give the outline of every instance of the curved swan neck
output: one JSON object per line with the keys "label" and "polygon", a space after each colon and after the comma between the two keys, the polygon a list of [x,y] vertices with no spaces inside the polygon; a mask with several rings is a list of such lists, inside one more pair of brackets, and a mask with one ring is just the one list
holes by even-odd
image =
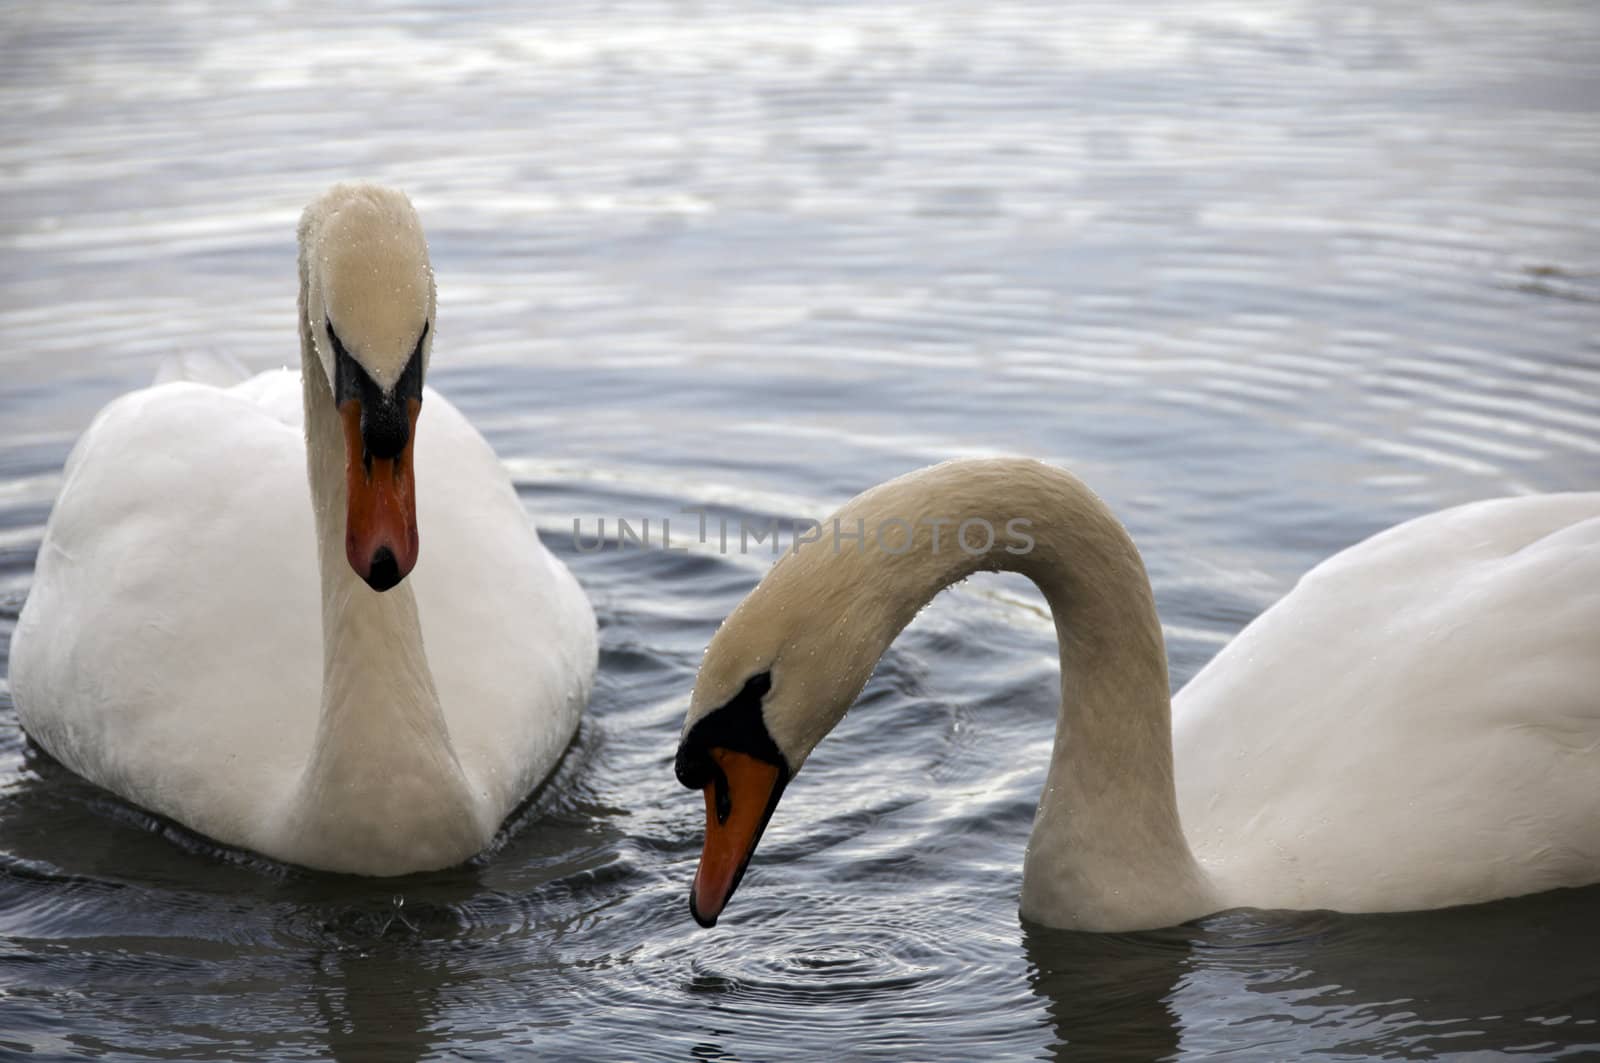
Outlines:
{"label": "curved swan neck", "polygon": [[[836,599],[832,614],[864,616],[874,637],[850,643],[846,659],[832,670],[847,684],[861,683],[889,644],[935,593],[979,570],[1012,570],[1027,576],[1041,589],[1052,610],[1060,652],[1061,702],[1052,758],[1026,861],[1022,910],[1056,924],[1108,929],[1169,925],[1208,912],[1207,884],[1184,838],[1177,810],[1170,725],[1170,692],[1163,638],[1148,578],[1135,544],[1104,503],[1076,478],[1049,465],[1014,459],[951,462],[889,482],[860,496],[842,509],[820,539],[773,569],[779,598]],[[895,556],[874,547],[855,552],[835,534],[854,532],[860,521],[869,530],[902,521],[914,528],[910,548]],[[768,724],[783,749],[807,752],[838,717],[795,726],[794,714],[769,714]],[[996,544],[984,553],[969,553],[955,537],[964,522],[971,522],[967,543],[975,549],[993,528]],[[1007,535],[1008,524],[1019,519],[1026,538]],[[819,615],[804,601],[806,616]],[[936,548],[934,528],[944,531]]]}

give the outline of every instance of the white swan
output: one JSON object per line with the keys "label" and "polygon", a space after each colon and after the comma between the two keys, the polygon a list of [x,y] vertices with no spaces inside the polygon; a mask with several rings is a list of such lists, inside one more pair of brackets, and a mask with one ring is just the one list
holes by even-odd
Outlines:
{"label": "white swan", "polygon": [[[708,828],[690,906],[700,923],[711,926],[734,890],[786,783],[853,702],[889,643],[936,592],[977,570],[1015,569],[1039,585],[1053,612],[1060,646],[1062,697],[1054,751],[1025,862],[1020,911],[1038,923],[1099,931],[1168,926],[1229,907],[1390,911],[1469,903],[1600,880],[1600,492],[1495,500],[1440,512],[1398,526],[1326,560],[1248,627],[1170,702],[1164,646],[1150,587],[1135,545],[1105,505],[1073,476],[1034,461],[999,459],[952,462],[913,473],[860,494],[824,525],[823,537],[782,558],[713,636],[699,672],[676,761],[681,782],[705,791]],[[994,548],[974,557],[954,541],[964,520],[973,550],[995,529]]]}
{"label": "white swan", "polygon": [[319,869],[384,876],[451,865],[480,851],[505,817],[553,767],[574,734],[597,664],[592,610],[572,575],[543,548],[492,449],[449,402],[423,384],[434,333],[435,287],[420,223],[406,196],[377,186],[337,185],[306,210],[299,227],[301,372],[267,372],[228,389],[175,382],[123,395],[101,411],[70,456],[11,648],[12,693],[25,731],[66,766],[125,798],[223,842]]}

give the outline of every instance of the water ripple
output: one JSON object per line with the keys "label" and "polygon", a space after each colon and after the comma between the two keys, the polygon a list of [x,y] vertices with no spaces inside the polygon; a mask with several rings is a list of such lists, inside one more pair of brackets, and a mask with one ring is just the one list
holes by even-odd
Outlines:
{"label": "water ripple", "polygon": [[[1049,753],[1057,693],[1053,628],[1036,591],[1020,579],[978,578],[934,602],[894,647],[856,707],[790,788],[732,908],[711,932],[689,922],[685,894],[699,848],[700,802],[671,778],[671,751],[705,641],[772,559],[711,540],[687,554],[621,547],[615,519],[662,521],[694,505],[731,525],[820,516],[870,483],[949,456],[1022,452],[1070,465],[1122,514],[1147,558],[1178,683],[1321,557],[1426,509],[1512,492],[1593,488],[1600,434],[1598,21],[1590,3],[1418,3],[1371,8],[1302,3],[836,3],[826,10],[628,0],[595,8],[308,6],[194,13],[154,0],[129,6],[58,2],[8,13],[0,88],[0,438],[0,1055],[324,1058],[1121,1059],[1595,1052],[1594,891],[1421,916],[1237,912],[1149,935],[1065,935],[1018,922],[1021,859]],[[602,674],[582,730],[556,775],[466,867],[382,883],[314,875],[217,846],[105,796],[28,746],[15,722],[5,658],[67,451],[98,408],[174,355],[223,353],[261,370],[295,362],[293,219],[320,187],[354,175],[405,185],[426,218],[442,308],[431,378],[488,434],[550,547],[576,571],[601,616]],[[605,516],[600,551],[579,551],[570,529]]]}

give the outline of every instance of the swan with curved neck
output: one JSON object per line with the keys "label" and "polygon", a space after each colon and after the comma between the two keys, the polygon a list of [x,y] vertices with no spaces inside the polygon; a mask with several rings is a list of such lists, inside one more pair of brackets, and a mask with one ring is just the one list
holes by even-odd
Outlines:
{"label": "swan with curved neck", "polygon": [[507,813],[549,771],[572,736],[596,666],[594,614],[570,573],[543,549],[492,450],[453,407],[424,383],[435,333],[435,285],[420,222],[404,194],[371,185],[340,185],[308,207],[299,227],[301,372],[265,373],[228,389],[177,382],[126,395],[103,410],[71,455],[12,647],[12,686],[24,728],[65,765],[132,801],[224,842],[318,869],[387,875],[457,864],[485,847]]}
{"label": "swan with curved neck", "polygon": [[[1173,702],[1154,597],[1136,546],[1108,508],[1074,476],[1022,459],[951,461],[869,489],[824,523],[822,537],[783,557],[713,636],[697,678],[675,765],[681,783],[705,793],[707,835],[689,900],[696,920],[712,926],[733,893],[784,790],[818,742],[840,721],[901,629],[942,589],[979,570],[1015,570],[1039,585],[1053,613],[1061,662],[1061,702],[1052,757],[1024,863],[1021,914],[1044,924],[1094,930],[1156,928],[1236,906],[1374,911],[1445,906],[1600,880],[1600,654],[1600,494],[1551,496],[1481,503],[1403,524],[1326,562],[1229,645]],[[1027,535],[975,549],[953,538],[965,521],[992,533],[1021,518]],[[887,549],[869,531],[893,527]]]}

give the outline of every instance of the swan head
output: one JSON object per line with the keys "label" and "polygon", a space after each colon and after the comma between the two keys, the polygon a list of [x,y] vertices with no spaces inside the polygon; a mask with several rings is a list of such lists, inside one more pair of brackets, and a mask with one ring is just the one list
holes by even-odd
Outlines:
{"label": "swan head", "polygon": [[712,926],[735,890],[788,783],[818,742],[840,721],[860,693],[890,641],[905,621],[890,592],[897,574],[878,557],[838,549],[825,537],[783,557],[749,596],[730,614],[711,640],[699,670],[675,761],[676,776],[686,788],[703,790],[706,810],[705,844],[690,894],[691,913],[702,926]]}
{"label": "swan head", "polygon": [[343,425],[347,495],[346,554],[352,569],[376,591],[388,590],[410,574],[419,554],[412,455],[436,310],[435,284],[420,220],[405,194],[392,189],[363,184],[335,186],[305,210],[299,232],[304,325]]}

